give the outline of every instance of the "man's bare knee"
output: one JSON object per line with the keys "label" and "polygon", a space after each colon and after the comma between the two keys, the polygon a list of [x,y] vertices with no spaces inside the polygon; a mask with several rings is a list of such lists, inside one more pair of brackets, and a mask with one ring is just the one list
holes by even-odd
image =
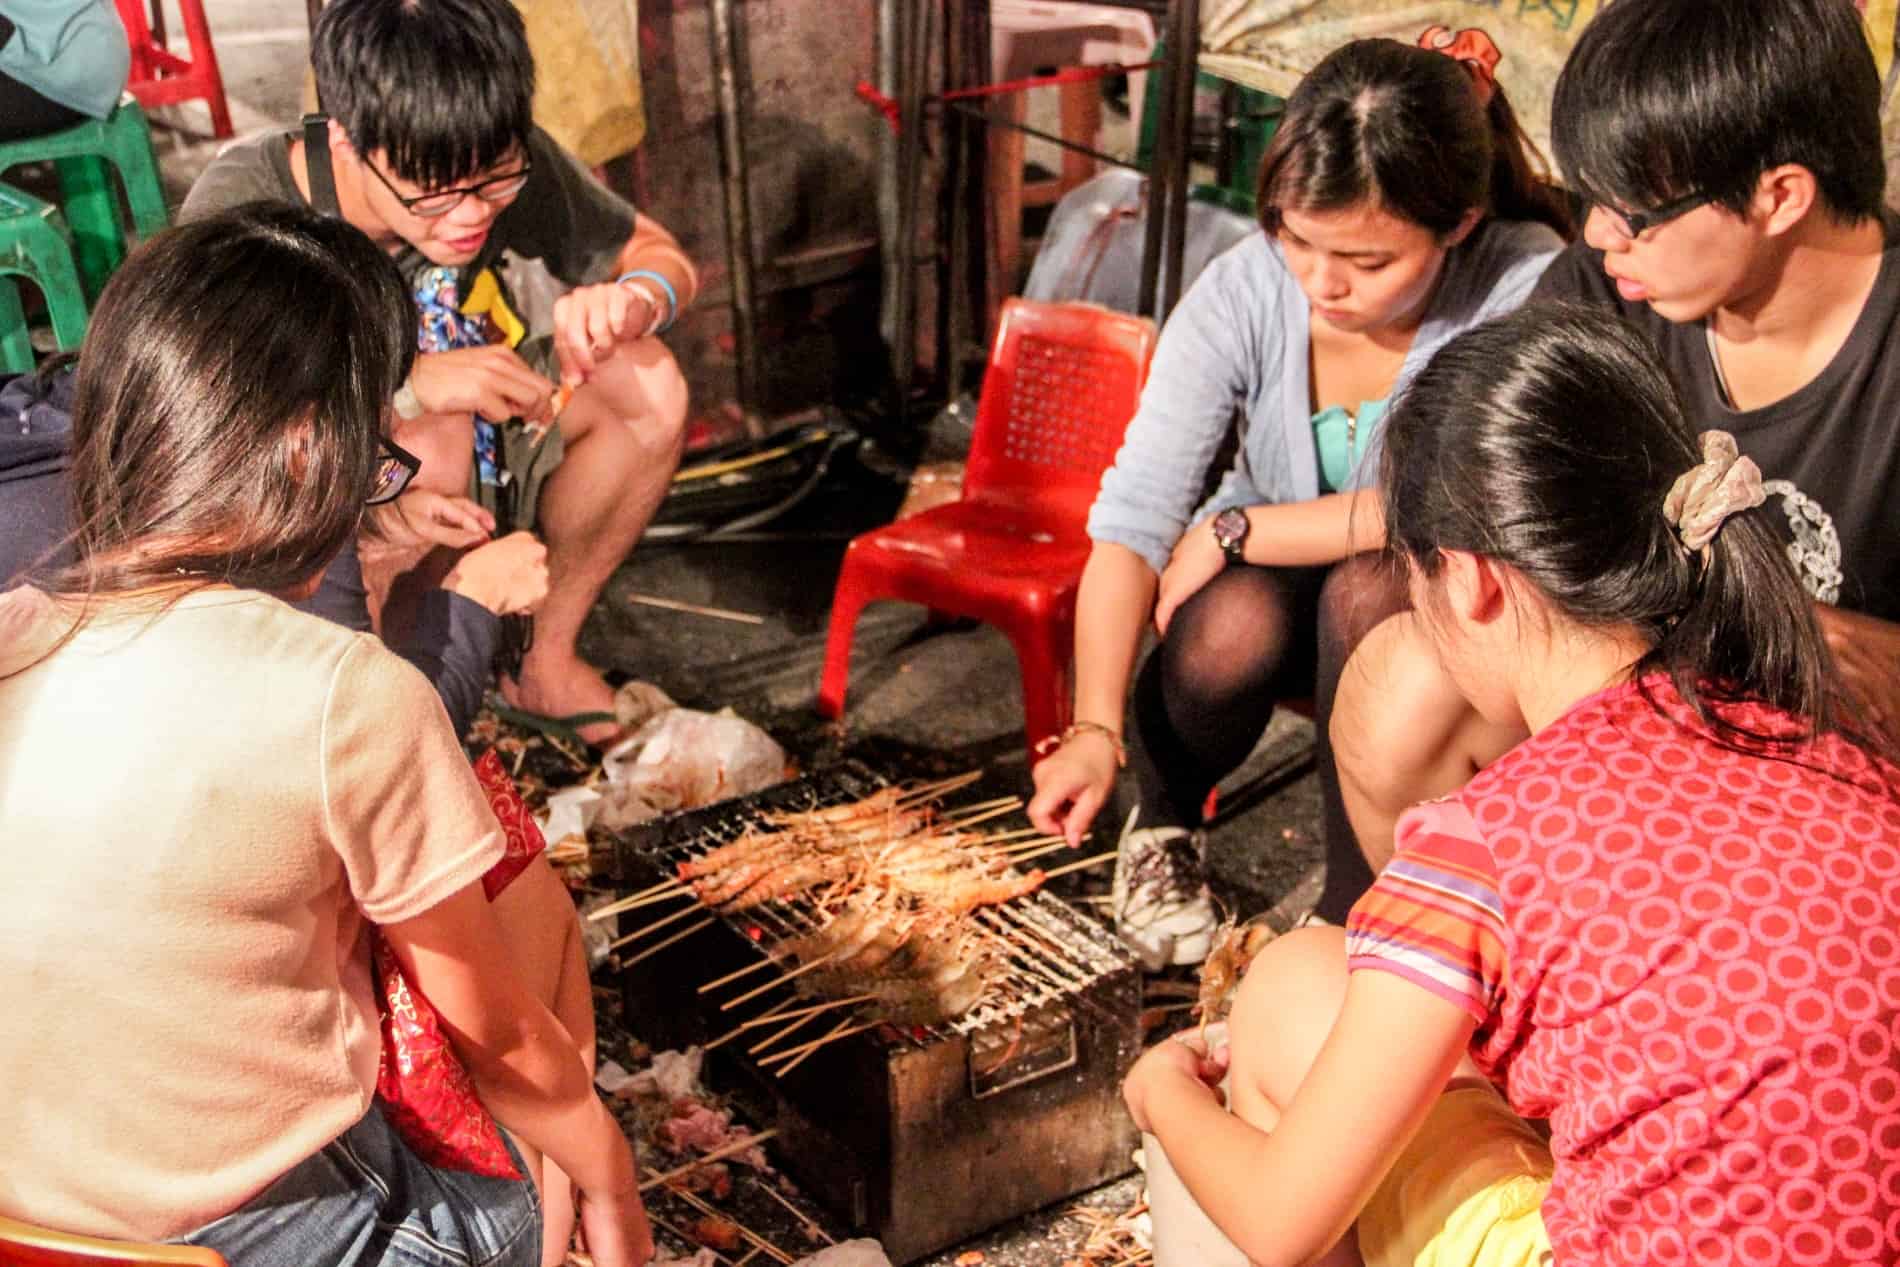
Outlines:
{"label": "man's bare knee", "polygon": [[576,398],[572,422],[564,415],[563,426],[578,438],[610,420],[624,426],[635,441],[643,461],[649,462],[678,454],[683,447],[690,392],[680,366],[667,348],[658,339],[645,339],[617,350]]}

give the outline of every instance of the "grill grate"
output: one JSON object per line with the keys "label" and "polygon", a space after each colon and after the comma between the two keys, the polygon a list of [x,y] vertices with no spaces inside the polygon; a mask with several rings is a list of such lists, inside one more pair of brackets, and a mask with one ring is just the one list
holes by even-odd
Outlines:
{"label": "grill grate", "polygon": [[[907,1041],[921,1045],[952,1035],[968,1035],[998,1026],[1013,1029],[1051,1007],[1074,1003],[1105,978],[1127,971],[1128,955],[1098,923],[1081,916],[1061,901],[1041,890],[996,906],[980,907],[968,917],[973,928],[988,934],[1002,956],[1003,970],[970,1011],[934,1026],[910,1025],[895,1027]],[[643,874],[658,880],[673,875],[678,863],[700,858],[762,823],[763,816],[776,812],[820,810],[862,800],[890,783],[853,762],[740,799],[629,831],[619,842],[622,882],[639,883]],[[814,932],[826,918],[818,903],[802,894],[720,916],[725,927],[769,958],[782,942]],[[861,1006],[865,1016],[875,1015],[869,1004]]]}
{"label": "grill grate", "polygon": [[[780,1029],[760,1021],[790,989],[781,985],[739,1005],[732,990],[702,991],[701,983],[729,975],[762,982],[772,947],[813,927],[820,912],[809,900],[778,901],[716,918],[703,931],[624,970],[622,988],[629,1025],[655,1047],[709,1046],[708,1078],[779,1132],[775,1152],[804,1188],[856,1231],[877,1237],[894,1263],[905,1263],[1124,1173],[1138,1137],[1120,1102],[1119,1084],[1139,1053],[1140,970],[1099,923],[1041,890],[973,917],[1007,933],[1016,947],[1006,975],[969,1011],[932,1029],[872,1022],[856,1011],[851,1029],[809,1052],[806,1063],[768,1069],[769,1056],[754,1056],[750,1035]],[[729,843],[771,811],[820,809],[873,795],[888,782],[853,762],[748,797],[629,830],[617,839],[618,879],[629,889],[675,877],[678,864]]]}

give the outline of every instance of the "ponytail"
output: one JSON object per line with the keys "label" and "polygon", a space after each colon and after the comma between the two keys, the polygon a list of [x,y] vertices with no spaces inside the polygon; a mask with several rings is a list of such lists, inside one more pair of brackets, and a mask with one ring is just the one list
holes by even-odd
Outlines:
{"label": "ponytail", "polygon": [[1552,181],[1549,167],[1523,128],[1500,85],[1493,93],[1486,113],[1492,137],[1493,156],[1490,187],[1490,205],[1492,213],[1502,219],[1545,223],[1567,241],[1575,236],[1576,226],[1568,198]]}
{"label": "ponytail", "polygon": [[[1820,733],[1844,729],[1831,660],[1808,599],[1783,549],[1759,510],[1730,516],[1707,546],[1706,561],[1683,553],[1689,573],[1686,606],[1659,629],[1655,644],[1635,668],[1641,692],[1656,705],[1648,678],[1665,673],[1679,696],[1719,743],[1750,752],[1782,752]],[[1804,723],[1792,731],[1764,732],[1739,723],[1731,704],[1759,700]]]}
{"label": "ponytail", "polygon": [[[1649,680],[1665,673],[1692,716],[1718,743],[1743,751],[1788,757],[1815,735],[1834,731],[1877,756],[1889,754],[1852,721],[1807,594],[1761,509],[1730,514],[1701,551],[1690,552],[1662,508],[1674,482],[1703,459],[1668,374],[1643,336],[1613,314],[1573,305],[1538,303],[1453,338],[1416,377],[1386,416],[1381,486],[1389,541],[1422,575],[1435,575],[1445,549],[1484,554],[1522,575],[1567,619],[1587,628],[1632,628],[1650,648],[1634,668],[1641,691],[1661,710]],[[1764,702],[1793,722],[1773,731],[1754,728],[1732,704]]]}

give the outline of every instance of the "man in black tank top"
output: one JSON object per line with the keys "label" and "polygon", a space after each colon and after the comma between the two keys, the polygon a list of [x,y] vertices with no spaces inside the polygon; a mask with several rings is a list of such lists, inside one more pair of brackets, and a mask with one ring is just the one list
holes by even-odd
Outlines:
{"label": "man in black tank top", "polygon": [[[520,16],[508,0],[332,0],[321,15],[311,45],[318,91],[328,115],[298,133],[270,135],[226,148],[194,185],[181,214],[186,220],[257,198],[305,201],[343,217],[389,251],[418,299],[420,357],[394,403],[396,441],[423,460],[413,493],[398,501],[411,531],[456,549],[513,529],[536,529],[547,541],[550,584],[524,655],[503,670],[502,690],[517,707],[569,720],[591,741],[612,738],[611,693],[598,670],[578,658],[574,639],[606,580],[639,538],[669,485],[683,446],[687,391],[677,364],[658,337],[695,295],[697,275],[670,232],[605,188],[531,120],[535,69]],[[365,542],[366,571],[379,568]],[[408,561],[382,559],[384,573]]]}
{"label": "man in black tank top", "polygon": [[[1582,238],[1554,260],[1531,298],[1613,306],[1657,343],[1698,429],[1728,430],[1764,473],[1768,516],[1785,530],[1788,553],[1867,723],[1900,737],[1900,224],[1884,209],[1879,75],[1852,0],[1754,0],[1744,5],[1711,5],[1702,0],[1629,0],[1603,9],[1582,32],[1557,83],[1553,105],[1553,147],[1567,182],[1590,205]],[[1521,731],[1484,724],[1443,680],[1421,632],[1401,615],[1373,632],[1347,667],[1333,719],[1335,749],[1355,831],[1375,868],[1391,856],[1391,823],[1407,804],[1447,793],[1523,737]]]}

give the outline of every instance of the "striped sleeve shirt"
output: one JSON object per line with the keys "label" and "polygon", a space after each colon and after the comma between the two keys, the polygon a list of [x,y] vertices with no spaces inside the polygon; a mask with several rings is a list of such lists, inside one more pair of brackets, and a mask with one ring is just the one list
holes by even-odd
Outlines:
{"label": "striped sleeve shirt", "polygon": [[1399,821],[1396,854],[1368,893],[1355,905],[1348,918],[1348,968],[1390,971],[1463,1008],[1482,1026],[1502,998],[1507,969],[1505,928],[1496,865],[1467,809],[1454,800],[1417,805]]}

